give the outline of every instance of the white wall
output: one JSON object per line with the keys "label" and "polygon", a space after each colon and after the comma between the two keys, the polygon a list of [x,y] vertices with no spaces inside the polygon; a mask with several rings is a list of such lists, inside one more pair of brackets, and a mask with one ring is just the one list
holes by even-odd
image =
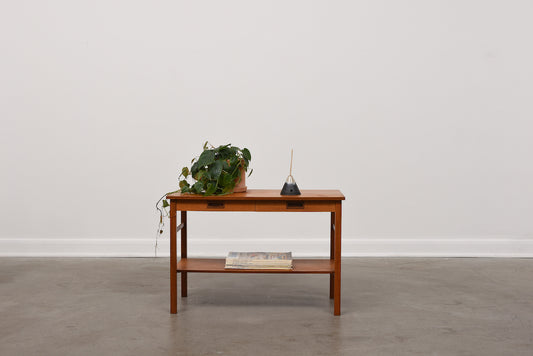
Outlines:
{"label": "white wall", "polygon": [[[254,173],[248,182],[250,188],[280,188],[287,174],[290,148],[295,147],[295,176],[300,188],[339,188],[345,193],[343,236],[344,255],[533,256],[533,45],[532,1],[177,1],[2,1],[0,5],[0,116],[1,120],[0,231],[0,255],[152,255],[157,219],[154,203],[164,192],[176,189],[178,170],[200,151],[204,141],[248,147],[252,151]],[[191,254],[224,255],[229,249],[292,249],[296,255],[327,255],[327,214],[218,214],[190,213]],[[164,235],[159,255],[168,254],[168,238]]]}

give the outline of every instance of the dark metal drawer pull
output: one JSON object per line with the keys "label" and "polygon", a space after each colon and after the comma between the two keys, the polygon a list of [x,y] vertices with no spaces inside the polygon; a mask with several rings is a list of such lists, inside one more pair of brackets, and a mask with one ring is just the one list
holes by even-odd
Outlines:
{"label": "dark metal drawer pull", "polygon": [[207,205],[208,208],[214,208],[221,209],[225,208],[225,203],[223,202],[208,202]]}
{"label": "dark metal drawer pull", "polygon": [[286,203],[287,210],[288,209],[303,209],[304,207],[304,202],[302,201],[290,201]]}

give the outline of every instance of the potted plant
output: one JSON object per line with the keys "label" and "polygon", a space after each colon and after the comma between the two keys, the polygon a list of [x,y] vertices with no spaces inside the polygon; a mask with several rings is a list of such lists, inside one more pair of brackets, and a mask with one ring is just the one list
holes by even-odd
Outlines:
{"label": "potted plant", "polygon": [[[191,167],[183,167],[178,178],[182,178],[179,182],[180,191],[183,193],[191,193],[205,195],[222,195],[237,192],[246,191],[245,180],[245,173],[248,169],[249,164],[251,157],[250,151],[246,148],[241,149],[230,144],[217,147],[212,146],[208,148],[208,142],[206,142],[199,157],[195,158],[191,161]],[[186,180],[190,177],[195,181],[190,183]]]}
{"label": "potted plant", "polygon": [[[159,234],[163,234],[163,217],[168,215],[166,208],[170,205],[165,198],[168,194],[178,192],[192,194],[198,194],[206,196],[215,195],[223,195],[238,192],[243,192],[247,190],[245,180],[251,158],[250,151],[246,148],[240,148],[229,144],[215,147],[206,142],[204,142],[203,151],[199,156],[192,159],[190,168],[186,166],[182,168],[179,177],[179,190],[167,193],[160,198],[156,203],[156,207],[160,215],[160,221],[158,230]],[[250,176],[254,169],[252,169],[247,176]]]}

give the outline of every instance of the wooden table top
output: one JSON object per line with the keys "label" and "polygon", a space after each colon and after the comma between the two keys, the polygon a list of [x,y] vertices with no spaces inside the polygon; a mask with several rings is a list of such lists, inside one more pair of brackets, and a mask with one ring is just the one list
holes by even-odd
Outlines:
{"label": "wooden table top", "polygon": [[301,195],[280,195],[280,189],[249,189],[248,191],[241,193],[235,193],[219,196],[205,196],[188,193],[175,193],[167,195],[166,199],[177,200],[258,200],[291,200],[306,201],[310,200],[317,201],[332,201],[345,200],[345,197],[340,190],[301,190]]}

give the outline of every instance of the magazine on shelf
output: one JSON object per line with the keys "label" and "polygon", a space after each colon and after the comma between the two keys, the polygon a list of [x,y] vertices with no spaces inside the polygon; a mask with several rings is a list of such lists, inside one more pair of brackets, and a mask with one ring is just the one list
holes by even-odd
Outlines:
{"label": "magazine on shelf", "polygon": [[229,252],[226,261],[225,268],[236,269],[292,269],[292,252]]}

